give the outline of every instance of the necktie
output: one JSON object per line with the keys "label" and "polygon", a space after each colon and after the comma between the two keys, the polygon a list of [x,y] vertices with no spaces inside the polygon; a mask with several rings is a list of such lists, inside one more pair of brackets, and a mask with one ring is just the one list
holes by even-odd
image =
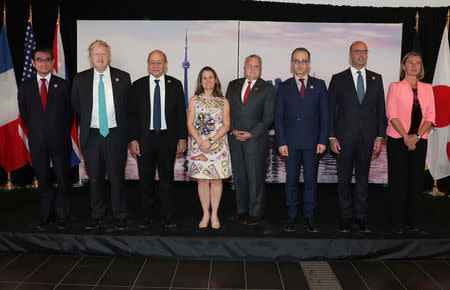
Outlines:
{"label": "necktie", "polygon": [[244,95],[243,104],[245,104],[249,94],[251,90],[251,81],[248,81],[248,86],[246,90]]}
{"label": "necktie", "polygon": [[153,116],[153,129],[157,131],[161,129],[161,101],[159,80],[155,78],[156,87],[155,85],[154,93],[154,97]]}
{"label": "necktie", "polygon": [[41,90],[40,88],[41,100],[42,106],[44,111],[46,110],[47,92],[46,84],[46,80],[45,78],[41,78]]}
{"label": "necktie", "polygon": [[107,114],[106,104],[105,93],[104,84],[102,79],[104,75],[105,74],[99,74],[99,79],[100,77],[98,88],[98,95],[99,115],[99,124],[100,134],[105,137],[107,136],[109,132]]}
{"label": "necktie", "polygon": [[357,71],[358,75],[357,80],[357,93],[360,104],[363,102],[364,94],[365,88],[364,90],[364,85],[363,78],[361,72],[362,71]]}
{"label": "necktie", "polygon": [[300,94],[302,99],[303,99],[305,94],[305,89],[304,80],[305,79],[301,78],[299,80],[301,83]]}

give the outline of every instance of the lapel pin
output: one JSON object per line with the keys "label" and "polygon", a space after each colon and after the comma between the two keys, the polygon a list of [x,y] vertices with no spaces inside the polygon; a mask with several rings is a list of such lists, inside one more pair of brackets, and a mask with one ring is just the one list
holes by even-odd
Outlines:
{"label": "lapel pin", "polygon": [[315,87],[312,85],[310,85],[310,89],[313,89]]}
{"label": "lapel pin", "polygon": [[59,86],[56,84],[53,85],[55,89],[56,88]]}
{"label": "lapel pin", "polygon": [[372,76],[372,80],[375,80],[377,78],[374,76]]}
{"label": "lapel pin", "polygon": [[168,81],[167,79],[167,83],[171,83],[171,82],[170,78]]}
{"label": "lapel pin", "polygon": [[119,78],[115,78],[115,81],[118,82],[119,82]]}
{"label": "lapel pin", "polygon": [[258,87],[255,87],[254,90],[257,91],[258,89]]}

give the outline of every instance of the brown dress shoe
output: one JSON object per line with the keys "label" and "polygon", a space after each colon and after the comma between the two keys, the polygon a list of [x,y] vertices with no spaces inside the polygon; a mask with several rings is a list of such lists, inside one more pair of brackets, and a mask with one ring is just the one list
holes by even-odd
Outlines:
{"label": "brown dress shoe", "polygon": [[262,216],[248,216],[245,221],[244,224],[251,226],[259,224],[263,220]]}

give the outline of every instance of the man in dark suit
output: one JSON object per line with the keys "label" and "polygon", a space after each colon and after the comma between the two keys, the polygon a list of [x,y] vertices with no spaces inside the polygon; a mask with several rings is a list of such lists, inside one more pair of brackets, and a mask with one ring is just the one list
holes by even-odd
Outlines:
{"label": "man in dark suit", "polygon": [[[70,185],[69,181],[70,167],[70,152],[71,148],[70,133],[71,123],[73,116],[70,100],[70,89],[67,81],[52,74],[54,59],[52,51],[47,48],[36,48],[33,54],[32,64],[37,72],[36,77],[29,78],[20,84],[18,92],[18,102],[20,114],[28,132],[29,147],[34,170],[38,180],[41,197],[40,203],[42,220],[35,228],[40,231],[45,231],[50,222],[49,218],[54,214],[56,218],[56,229],[63,230],[67,225],[67,220],[69,213],[69,203]],[[53,165],[53,169],[58,185],[54,191],[51,177],[50,161]]]}
{"label": "man in dark suit", "polygon": [[260,57],[256,55],[251,55],[246,58],[244,65],[244,78],[237,79],[230,82],[227,89],[226,96],[230,104],[231,124],[230,128],[231,134],[229,141],[232,164],[233,175],[236,191],[236,212],[232,219],[239,220],[248,225],[255,225],[261,222],[264,214],[266,163],[268,146],[267,133],[273,122],[275,91],[272,85],[260,78],[262,67],[262,62]]}
{"label": "man in dark suit", "polygon": [[287,175],[285,191],[288,210],[288,221],[283,229],[290,232],[295,231],[295,222],[298,212],[298,184],[301,165],[303,162],[304,182],[304,198],[303,213],[305,220],[305,229],[310,232],[317,232],[318,230],[314,223],[313,218],[316,205],[318,154],[322,154],[325,150],[328,142],[328,122],[329,112],[326,86],[324,81],[308,75],[310,68],[310,52],[304,48],[296,48],[291,55],[291,70],[294,76],[279,85],[276,98],[275,113],[275,129],[278,148],[281,155],[286,157],[286,169]]}
{"label": "man in dark suit", "polygon": [[[332,76],[328,90],[330,109],[330,148],[337,156],[338,192],[339,198],[340,220],[339,232],[349,233],[355,224],[360,232],[372,232],[367,223],[368,176],[370,167],[371,159],[379,154],[385,134],[386,127],[385,103],[382,76],[374,72],[365,69],[368,51],[366,44],[360,41],[356,41],[350,47],[349,57],[351,68]],[[353,168],[355,168],[355,191],[352,195],[351,186]]]}
{"label": "man in dark suit", "polygon": [[93,68],[81,72],[75,75],[73,82],[72,95],[72,103],[79,119],[80,135],[80,144],[85,160],[90,182],[91,206],[91,220],[84,229],[90,230],[98,228],[102,224],[105,213],[105,170],[111,184],[111,209],[115,224],[110,230],[124,230],[128,228],[127,219],[126,198],[124,188],[124,173],[127,154],[127,117],[126,113],[128,98],[131,88],[130,77],[128,73],[110,66],[111,57],[109,45],[100,40],[96,40],[89,47],[89,58]]}
{"label": "man in dark suit", "polygon": [[133,83],[132,90],[132,98],[129,105],[129,116],[132,127],[130,127],[129,145],[131,153],[137,159],[140,179],[141,202],[144,214],[144,219],[137,227],[144,229],[149,227],[152,221],[152,212],[154,185],[154,179],[156,168],[158,169],[159,183],[159,194],[161,202],[161,213],[164,226],[168,228],[176,228],[176,222],[174,216],[174,196],[173,189],[175,154],[184,152],[186,148],[187,134],[186,110],[182,85],[180,81],[166,74],[168,62],[165,54],[158,49],[150,53],[148,57],[148,70],[150,75],[141,78]]}

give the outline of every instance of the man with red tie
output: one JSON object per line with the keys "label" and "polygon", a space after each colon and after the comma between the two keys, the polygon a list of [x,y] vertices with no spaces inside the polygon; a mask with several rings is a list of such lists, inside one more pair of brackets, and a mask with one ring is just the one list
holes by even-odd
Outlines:
{"label": "man with red tie", "polygon": [[267,134],[273,121],[275,94],[274,86],[260,78],[262,69],[262,62],[260,57],[256,55],[250,55],[245,59],[244,68],[244,78],[237,79],[230,82],[227,89],[226,96],[230,104],[231,124],[230,128],[231,134],[229,142],[232,163],[233,177],[236,189],[236,213],[231,219],[239,220],[248,225],[255,225],[261,222],[264,214],[266,163],[268,148],[268,139]]}
{"label": "man with red tie", "polygon": [[286,170],[287,176],[285,190],[288,213],[288,221],[283,229],[289,232],[295,231],[295,225],[298,212],[298,185],[301,165],[303,164],[304,185],[303,204],[303,214],[305,221],[305,229],[309,232],[317,232],[318,230],[314,223],[313,217],[315,213],[317,188],[318,154],[322,154],[325,150],[328,142],[328,103],[326,86],[324,81],[308,75],[311,62],[309,50],[300,47],[295,49],[291,55],[291,69],[293,76],[280,84],[278,88],[275,109],[275,128],[278,148],[281,155],[286,157]]}
{"label": "man with red tie", "polygon": [[[69,181],[70,169],[70,154],[71,148],[70,131],[73,115],[71,107],[69,82],[52,74],[54,58],[52,51],[47,48],[36,48],[32,55],[32,64],[37,72],[36,77],[29,78],[20,84],[18,92],[18,104],[21,117],[28,131],[29,147],[34,170],[39,184],[40,195],[41,221],[35,228],[39,231],[45,231],[50,222],[50,216],[56,215],[56,229],[63,230],[67,225],[70,185]],[[50,161],[53,165],[53,169],[58,185],[56,189],[52,186]]]}

